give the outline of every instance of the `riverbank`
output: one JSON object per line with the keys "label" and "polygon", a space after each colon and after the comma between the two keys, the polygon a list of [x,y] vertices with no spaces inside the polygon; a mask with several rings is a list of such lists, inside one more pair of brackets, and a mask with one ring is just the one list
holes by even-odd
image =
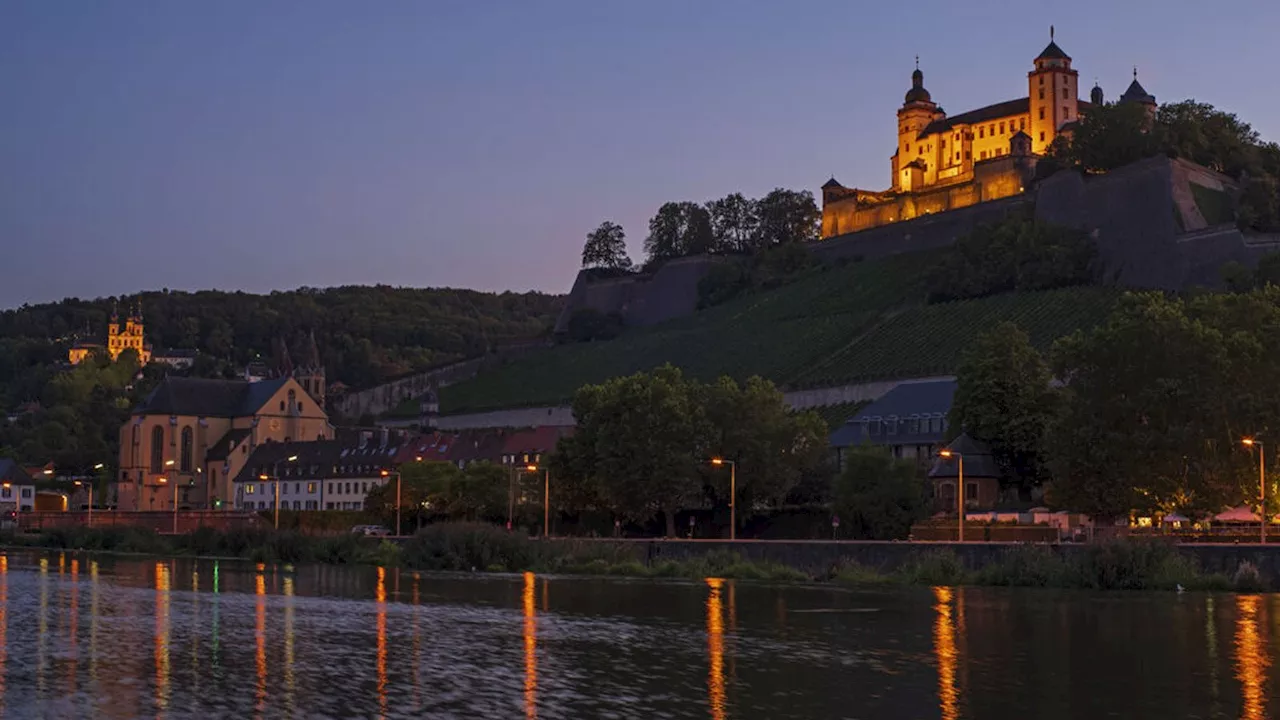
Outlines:
{"label": "riverbank", "polygon": [[138,528],[79,528],[52,530],[37,534],[0,534],[0,544],[15,547],[142,555],[241,559],[264,563],[372,565],[423,571],[530,572],[575,575],[675,578],[714,577],[771,582],[832,582],[842,584],[962,585],[1123,590],[1207,590],[1255,592],[1274,588],[1276,580],[1265,571],[1269,556],[1236,547],[1209,554],[1163,542],[1148,540],[1116,540],[1090,545],[1007,545],[973,544],[949,546],[915,543],[796,543],[810,549],[803,558],[785,544],[771,544],[570,539],[536,540],[487,524],[445,523],[430,526],[399,542],[354,535],[311,536],[288,531],[254,530],[218,531],[206,528],[184,535],[161,535]]}

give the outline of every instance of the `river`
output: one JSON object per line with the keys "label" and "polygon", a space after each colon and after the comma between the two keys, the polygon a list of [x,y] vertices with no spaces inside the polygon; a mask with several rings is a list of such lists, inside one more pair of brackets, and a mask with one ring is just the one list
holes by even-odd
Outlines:
{"label": "river", "polygon": [[97,718],[630,718],[857,718],[865,720],[919,718],[1265,718],[1279,716],[1280,595],[1138,593],[1120,594],[967,588],[891,588],[857,591],[828,586],[768,586],[722,580],[667,582],[510,575],[439,575],[373,568],[264,566],[232,561],[150,560],[12,552],[0,556],[0,717]]}

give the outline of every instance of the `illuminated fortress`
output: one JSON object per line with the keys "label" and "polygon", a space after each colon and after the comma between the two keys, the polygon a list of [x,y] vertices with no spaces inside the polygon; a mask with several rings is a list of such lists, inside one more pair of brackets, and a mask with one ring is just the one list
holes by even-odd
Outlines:
{"label": "illuminated fortress", "polygon": [[[822,236],[826,238],[1020,194],[1034,177],[1037,158],[1047,152],[1057,136],[1069,133],[1082,114],[1103,103],[1103,91],[1095,84],[1087,102],[1078,98],[1078,72],[1072,68],[1072,59],[1054,41],[1051,27],[1050,42],[1034,60],[1034,67],[1028,74],[1028,95],[948,117],[924,87],[923,74],[917,66],[912,75],[912,85],[897,113],[897,146],[891,158],[891,185],[886,191],[869,191],[845,187],[833,178],[822,186],[823,207]],[[1138,83],[1135,69],[1134,80],[1119,101],[1140,103],[1154,114],[1156,102]]]}

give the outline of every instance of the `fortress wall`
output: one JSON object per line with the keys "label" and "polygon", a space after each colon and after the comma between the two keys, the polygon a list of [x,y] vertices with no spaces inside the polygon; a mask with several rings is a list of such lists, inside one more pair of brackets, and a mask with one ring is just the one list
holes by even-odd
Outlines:
{"label": "fortress wall", "polygon": [[576,313],[589,308],[603,314],[619,313],[627,326],[647,326],[692,313],[697,307],[699,282],[715,264],[731,260],[723,257],[698,256],[675,259],[667,262],[652,274],[639,274],[603,279],[592,279],[590,271],[580,271],[555,326],[556,334],[567,333],[570,319]]}
{"label": "fortress wall", "polygon": [[830,238],[811,245],[811,251],[818,260],[827,261],[857,256],[871,258],[948,246],[981,223],[1001,220],[1013,212],[1028,207],[1031,201],[1025,194],[985,203],[979,203],[940,214],[930,214],[910,220]]}

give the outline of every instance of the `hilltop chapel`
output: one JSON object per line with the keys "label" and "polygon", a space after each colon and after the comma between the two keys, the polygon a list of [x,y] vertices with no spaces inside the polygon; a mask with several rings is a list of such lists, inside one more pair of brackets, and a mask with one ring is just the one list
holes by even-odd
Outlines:
{"label": "hilltop chapel", "polygon": [[[912,75],[912,84],[897,112],[897,145],[891,157],[890,188],[881,192],[844,187],[833,178],[822,186],[823,204],[822,237],[826,238],[1019,194],[1034,176],[1036,159],[1046,153],[1056,138],[1071,131],[1083,113],[1104,103],[1103,90],[1095,83],[1088,101],[1078,99],[1078,72],[1072,68],[1072,58],[1057,45],[1050,27],[1050,43],[1038,54],[1028,75],[1028,95],[950,116],[933,100],[918,64]],[[1119,101],[1137,103],[1154,115],[1157,101],[1139,85],[1136,68],[1132,82]]]}

